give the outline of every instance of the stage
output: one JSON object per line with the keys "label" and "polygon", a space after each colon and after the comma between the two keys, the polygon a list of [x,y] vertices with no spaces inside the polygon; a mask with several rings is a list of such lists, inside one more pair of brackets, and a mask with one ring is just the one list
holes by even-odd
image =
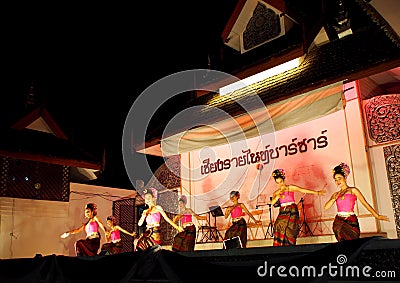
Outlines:
{"label": "stage", "polygon": [[[297,245],[303,245],[325,243],[336,243],[337,241],[333,234],[328,234],[330,235],[306,236],[297,238]],[[269,236],[264,239],[260,238],[253,240],[248,239],[247,248],[269,247],[273,247],[273,238]],[[217,241],[209,241],[202,243],[196,242],[195,251],[206,250],[215,250],[222,249],[223,245],[221,240]],[[384,233],[361,233],[360,236],[361,238],[376,237],[382,237],[386,238],[388,234]],[[163,246],[164,249],[171,250],[171,246]]]}
{"label": "stage", "polygon": [[0,282],[244,282],[372,282],[400,282],[400,240],[375,236],[361,238],[356,240],[338,243],[300,244],[289,247],[275,247],[271,246],[257,247],[249,247],[245,249],[221,249],[222,244],[216,249],[206,249],[180,253],[170,251],[166,247],[156,246],[144,252],[136,252],[90,257],[70,257],[58,255],[38,256],[31,258],[9,259],[0,259]]}

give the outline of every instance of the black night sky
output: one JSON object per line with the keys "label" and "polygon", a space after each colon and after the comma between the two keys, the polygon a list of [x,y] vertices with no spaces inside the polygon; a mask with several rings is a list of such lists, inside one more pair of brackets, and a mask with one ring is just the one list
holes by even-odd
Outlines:
{"label": "black night sky", "polygon": [[[150,2],[134,9],[126,7],[96,7],[97,13],[74,12],[73,16],[51,13],[46,16],[47,22],[29,15],[24,21],[28,23],[31,18],[33,23],[23,25],[13,32],[3,34],[3,67],[15,70],[30,72],[27,76],[35,79],[25,79],[5,78],[0,81],[1,96],[2,102],[0,108],[0,127],[8,127],[22,117],[30,87],[33,81],[36,103],[44,105],[54,119],[72,142],[101,159],[104,149],[106,154],[105,170],[98,179],[99,185],[127,188],[133,187],[125,172],[122,155],[122,133],[126,117],[136,97],[151,84],[164,77],[179,71],[209,67],[209,57],[218,58],[218,47],[223,20],[219,17],[221,10],[229,1],[222,1],[219,8],[212,0],[200,5],[194,3],[183,6],[177,2],[161,3]],[[163,161],[162,158],[148,156],[148,160],[154,172]],[[143,176],[146,183],[151,176]]]}

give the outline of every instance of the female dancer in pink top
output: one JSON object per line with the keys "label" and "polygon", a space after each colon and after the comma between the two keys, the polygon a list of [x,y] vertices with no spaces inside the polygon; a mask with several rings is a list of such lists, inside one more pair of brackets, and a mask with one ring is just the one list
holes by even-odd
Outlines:
{"label": "female dancer in pink top", "polygon": [[365,199],[362,193],[357,188],[348,186],[346,180],[350,173],[350,169],[348,165],[343,162],[333,168],[333,177],[337,186],[338,186],[340,190],[332,194],[331,198],[326,203],[324,207],[327,211],[336,201],[337,211],[333,224],[333,230],[337,241],[341,241],[355,239],[359,238],[360,234],[360,229],[358,219],[354,212],[354,208],[356,200],[359,199],[360,201],[375,218],[379,220],[389,221],[388,217],[383,215],[379,215]]}
{"label": "female dancer in pink top", "polygon": [[242,217],[247,214],[253,219],[255,223],[260,224],[261,222],[260,220],[256,220],[254,217],[244,204],[238,202],[240,195],[239,191],[230,191],[230,199],[233,204],[227,208],[224,215],[225,219],[231,216],[232,220],[232,226],[229,227],[225,233],[224,240],[226,240],[234,237],[239,236],[243,248],[245,248],[247,244],[247,225],[246,220]]}
{"label": "female dancer in pink top", "polygon": [[123,247],[122,246],[120,232],[122,232],[126,234],[131,236],[135,236],[137,234],[134,232],[130,232],[124,229],[118,225],[116,223],[115,217],[113,216],[108,216],[106,221],[107,225],[110,229],[106,234],[106,239],[107,243],[103,244],[101,250],[101,254],[109,255],[110,254],[116,254],[121,253]]}
{"label": "female dancer in pink top", "polygon": [[152,246],[157,245],[161,245],[162,243],[160,231],[160,224],[161,216],[170,224],[176,229],[180,232],[183,231],[183,228],[177,225],[168,217],[163,209],[160,205],[156,205],[155,202],[157,198],[157,190],[154,188],[150,188],[149,190],[145,190],[144,195],[145,204],[149,207],[143,211],[140,220],[137,222],[140,227],[146,220],[146,230],[142,233],[137,242],[136,246],[136,250],[144,250]]}
{"label": "female dancer in pink top", "polygon": [[279,199],[280,205],[279,213],[274,224],[274,239],[273,246],[284,246],[295,245],[300,229],[300,220],[298,208],[294,198],[294,192],[298,191],[299,192],[320,195],[324,195],[326,191],[325,190],[315,191],[303,188],[296,185],[286,185],[285,178],[286,172],[282,169],[277,169],[273,171],[272,175],[278,188],[273,194],[271,202],[273,206]]}
{"label": "female dancer in pink top", "polygon": [[100,239],[99,226],[106,233],[104,226],[97,216],[97,207],[95,203],[86,204],[84,213],[88,221],[78,228],[64,233],[60,236],[63,238],[67,238],[69,235],[78,233],[84,230],[86,231],[86,238],[78,240],[75,244],[75,251],[77,256],[92,256],[97,255],[98,250],[100,246]]}
{"label": "female dancer in pink top", "polygon": [[184,229],[184,231],[179,233],[175,235],[174,240],[172,247],[172,251],[194,251],[195,244],[196,240],[196,228],[192,220],[193,215],[197,220],[205,220],[208,218],[205,216],[201,216],[197,214],[190,208],[186,208],[187,200],[186,195],[182,195],[178,200],[179,210],[179,214],[174,217],[173,222],[177,223],[180,219],[181,225]]}

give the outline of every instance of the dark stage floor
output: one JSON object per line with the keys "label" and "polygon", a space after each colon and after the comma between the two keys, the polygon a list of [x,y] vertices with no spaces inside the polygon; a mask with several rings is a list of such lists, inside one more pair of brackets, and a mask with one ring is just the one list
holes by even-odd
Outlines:
{"label": "dark stage floor", "polygon": [[122,253],[123,254],[89,257],[71,257],[54,255],[41,257],[0,260],[0,282],[157,282],[240,282],[244,283],[257,282],[400,282],[400,240],[380,237],[371,237],[339,243],[301,245],[289,247],[267,247],[240,249],[216,250],[207,250],[177,253],[156,246],[144,252]]}

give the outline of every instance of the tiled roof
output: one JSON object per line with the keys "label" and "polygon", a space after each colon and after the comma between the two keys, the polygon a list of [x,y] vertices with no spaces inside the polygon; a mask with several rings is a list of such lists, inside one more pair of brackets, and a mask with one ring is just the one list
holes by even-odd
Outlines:
{"label": "tiled roof", "polygon": [[91,169],[100,170],[102,166],[101,161],[96,159],[81,149],[74,146],[67,140],[58,138],[51,134],[33,130],[25,129],[21,130],[9,129],[4,129],[2,132],[2,137],[0,140],[0,155],[21,159],[38,161],[53,164],[63,165]]}
{"label": "tiled roof", "polygon": [[[264,103],[268,104],[340,81],[353,81],[400,65],[400,40],[398,36],[381,16],[369,5],[362,1],[354,0],[352,7],[353,34],[340,39],[331,41],[319,46],[315,46],[310,49],[301,65],[297,68],[272,77],[253,85],[252,89],[256,92]],[[244,101],[252,98],[249,94],[249,89],[235,91],[231,95],[221,96],[216,93],[210,93],[193,100],[188,107],[196,105],[207,105],[216,107],[234,116],[244,113],[244,109],[236,102]],[[219,112],[211,109],[193,113],[193,120],[189,123],[196,124],[198,120],[204,123],[212,123],[220,120]],[[165,125],[161,124],[157,128],[149,129],[146,139],[146,143],[154,144],[154,141],[159,140]]]}

